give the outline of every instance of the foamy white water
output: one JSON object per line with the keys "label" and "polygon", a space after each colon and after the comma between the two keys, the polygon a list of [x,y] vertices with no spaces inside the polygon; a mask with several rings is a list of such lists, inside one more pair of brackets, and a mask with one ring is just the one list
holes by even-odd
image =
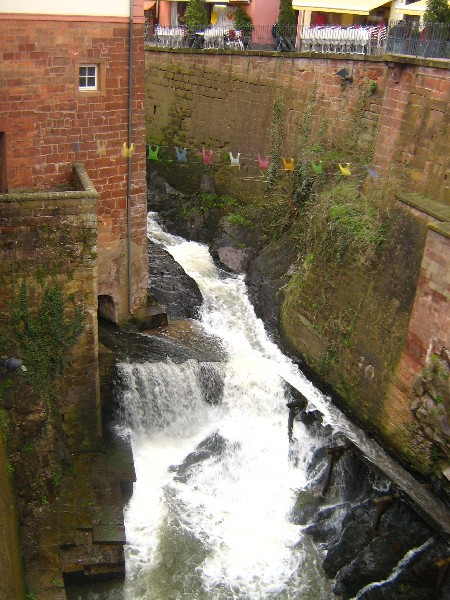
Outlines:
{"label": "foamy white water", "polygon": [[[330,585],[320,569],[318,552],[289,519],[297,490],[307,485],[306,464],[316,444],[301,423],[296,423],[295,434],[300,439],[298,464],[294,466],[288,459],[287,412],[283,378],[290,380],[311,400],[324,406],[322,412],[327,412],[327,402],[268,338],[247,297],[243,278],[221,273],[213,263],[206,247],[163,232],[150,214],[149,237],[163,245],[197,282],[204,298],[200,321],[205,330],[220,338],[229,358],[215,368],[222,372],[224,384],[221,405],[211,406],[204,402],[201,367],[195,360],[176,365],[172,361],[121,366],[122,379],[126,382],[123,428],[130,431],[137,478],[132,498],[126,510],[127,552],[126,598],[130,600],[227,599],[259,600],[274,598],[312,600],[333,598]],[[199,446],[207,449],[200,459],[184,460]]]}

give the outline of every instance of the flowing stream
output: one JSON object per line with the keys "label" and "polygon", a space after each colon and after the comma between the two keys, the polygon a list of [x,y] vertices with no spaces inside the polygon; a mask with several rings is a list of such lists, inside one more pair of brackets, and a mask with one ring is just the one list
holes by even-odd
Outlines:
{"label": "flowing stream", "polygon": [[[149,236],[168,250],[185,271],[197,281],[204,299],[199,320],[205,331],[219,338],[228,358],[219,364],[202,365],[192,360],[177,365],[168,358],[164,363],[120,364],[121,378],[126,384],[122,402],[124,410],[122,431],[131,435],[137,479],[132,498],[126,510],[127,547],[126,552],[127,575],[125,597],[130,600],[225,599],[333,599],[330,584],[320,569],[321,558],[318,551],[289,518],[297,491],[307,484],[306,465],[317,443],[300,423],[296,423],[296,435],[301,441],[295,463],[289,460],[286,399],[283,378],[290,379],[314,404],[325,405],[326,400],[268,338],[247,297],[243,277],[226,274],[215,266],[205,246],[166,233],[158,226],[154,214],[149,214]],[[216,406],[205,403],[202,379],[208,378],[208,367],[220,372],[223,383],[222,401]]]}
{"label": "flowing stream", "polygon": [[[279,599],[326,600],[334,598],[329,581],[321,568],[322,554],[291,516],[298,492],[311,487],[307,467],[315,450],[325,443],[299,422],[295,422],[295,461],[287,434],[286,381],[307,397],[309,410],[318,409],[323,416],[322,422],[356,443],[379,461],[385,460],[377,448],[330,403],[268,337],[248,299],[243,277],[225,273],[214,265],[206,246],[168,234],[158,224],[155,214],[149,213],[148,237],[163,246],[198,284],[204,300],[198,322],[206,333],[216,337],[226,357],[222,362],[200,363],[195,360],[177,363],[169,359],[154,363],[120,363],[119,368],[123,384],[121,432],[131,438],[137,479],[125,516],[127,538],[125,600],[246,600]],[[221,401],[214,405],[205,401],[205,390],[212,385]]]}

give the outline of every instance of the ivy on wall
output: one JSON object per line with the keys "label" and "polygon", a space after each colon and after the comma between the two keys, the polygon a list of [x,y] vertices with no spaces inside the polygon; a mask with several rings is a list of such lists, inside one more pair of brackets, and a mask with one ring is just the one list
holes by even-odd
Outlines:
{"label": "ivy on wall", "polygon": [[4,349],[13,350],[23,361],[26,366],[27,370],[23,375],[26,381],[36,390],[39,395],[48,401],[53,398],[53,383],[55,379],[63,374],[68,361],[70,351],[80,336],[84,328],[84,320],[83,311],[72,296],[65,298],[60,283],[53,279],[42,284],[41,299],[35,311],[31,309],[28,286],[24,279],[13,294],[10,305],[10,319],[5,328],[6,333],[1,341]]}

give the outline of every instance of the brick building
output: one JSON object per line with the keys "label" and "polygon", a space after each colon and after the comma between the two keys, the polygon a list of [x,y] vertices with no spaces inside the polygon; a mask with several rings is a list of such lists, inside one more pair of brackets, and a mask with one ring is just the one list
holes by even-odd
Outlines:
{"label": "brick building", "polygon": [[[100,312],[115,322],[125,320],[133,313],[140,317],[145,307],[147,283],[147,263],[144,92],[144,56],[143,41],[144,19],[143,0],[81,0],[69,6],[56,0],[2,0],[0,7],[0,181],[0,191],[60,189],[71,182],[73,163],[83,163],[98,193],[98,291]],[[131,143],[135,146],[132,157],[122,156]]]}

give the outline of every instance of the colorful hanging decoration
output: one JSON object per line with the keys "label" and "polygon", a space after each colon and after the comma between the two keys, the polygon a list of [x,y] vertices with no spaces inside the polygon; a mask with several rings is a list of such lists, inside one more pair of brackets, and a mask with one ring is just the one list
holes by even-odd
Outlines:
{"label": "colorful hanging decoration", "polygon": [[311,162],[311,163],[314,173],[319,174],[319,173],[323,173],[323,164],[321,160],[320,160],[317,165],[312,159]]}
{"label": "colorful hanging decoration", "polygon": [[294,159],[292,158],[289,160],[288,160],[283,157],[282,156],[282,160],[283,166],[285,171],[289,171],[290,172],[294,171]]}
{"label": "colorful hanging decoration", "polygon": [[202,155],[204,164],[211,165],[212,165],[213,161],[213,151],[211,148],[208,155],[203,147],[202,151]]}
{"label": "colorful hanging decoration", "polygon": [[107,142],[107,140],[97,140],[97,154],[100,156],[102,156],[106,154]]}
{"label": "colorful hanging decoration", "polygon": [[367,165],[366,164],[365,169],[366,169],[368,174],[372,176],[374,178],[378,178],[379,176],[379,175],[376,170],[376,169]]}
{"label": "colorful hanging decoration", "polygon": [[187,162],[187,150],[186,146],[181,152],[178,147],[175,147],[176,155],[178,163],[179,162]]}
{"label": "colorful hanging decoration", "polygon": [[148,149],[148,153],[147,158],[150,160],[158,161],[159,159],[158,160],[159,145],[149,145]]}
{"label": "colorful hanging decoration", "polygon": [[130,147],[127,147],[127,143],[126,145],[125,141],[122,147],[122,156],[126,158],[131,158],[134,152],[134,143],[131,144]]}
{"label": "colorful hanging decoration", "polygon": [[351,176],[350,165],[351,164],[347,162],[345,166],[345,167],[340,164],[342,163],[339,163],[339,167],[342,174],[342,175],[347,176]]}
{"label": "colorful hanging decoration", "polygon": [[240,152],[238,152],[236,157],[233,156],[232,152],[229,152],[229,154],[231,165],[232,166],[238,167],[240,170]]}
{"label": "colorful hanging decoration", "polygon": [[259,168],[263,170],[264,170],[268,169],[269,165],[269,157],[270,156],[266,155],[265,159],[262,159],[260,155],[261,154],[258,154],[258,158]]}

